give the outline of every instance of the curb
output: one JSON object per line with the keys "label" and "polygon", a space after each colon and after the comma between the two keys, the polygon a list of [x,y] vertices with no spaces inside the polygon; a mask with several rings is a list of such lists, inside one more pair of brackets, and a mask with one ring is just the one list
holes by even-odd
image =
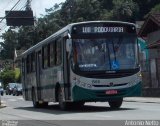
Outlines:
{"label": "curb", "polygon": [[155,103],[160,104],[160,98],[125,98],[124,101],[127,102],[134,102],[147,103]]}
{"label": "curb", "polygon": [[135,101],[131,100],[123,100],[126,102],[133,102],[146,103],[155,103],[160,104],[160,102],[148,101],[139,101],[133,100]]}

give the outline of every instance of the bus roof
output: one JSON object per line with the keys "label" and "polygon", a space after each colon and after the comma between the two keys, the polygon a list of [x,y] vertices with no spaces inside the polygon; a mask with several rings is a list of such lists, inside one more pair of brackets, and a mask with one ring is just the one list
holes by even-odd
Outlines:
{"label": "bus roof", "polygon": [[108,23],[123,24],[131,25],[135,26],[135,24],[133,23],[118,21],[88,21],[84,22],[80,22],[74,23],[69,24],[63,28],[53,34],[40,42],[33,46],[28,49],[19,56],[19,58],[20,58],[27,55],[29,53],[33,53],[31,52],[45,44],[47,40],[48,41],[51,40],[56,37],[65,32],[68,31],[70,32],[72,27],[76,25],[86,24],[99,23]]}
{"label": "bus roof", "polygon": [[136,24],[128,22],[118,21],[88,21],[84,22],[80,22],[68,24],[72,26],[75,25],[81,24],[92,23],[112,23],[123,24],[134,25]]}

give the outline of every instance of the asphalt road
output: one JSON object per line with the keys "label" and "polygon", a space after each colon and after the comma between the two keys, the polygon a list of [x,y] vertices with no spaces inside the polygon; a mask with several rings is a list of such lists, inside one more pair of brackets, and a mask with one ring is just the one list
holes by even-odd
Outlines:
{"label": "asphalt road", "polygon": [[[63,111],[59,109],[58,104],[54,103],[51,103],[48,108],[39,108],[37,109],[32,107],[32,102],[23,100],[22,96],[7,96],[5,95],[1,97],[3,102],[6,104],[6,107],[0,109],[0,118],[2,126],[7,123],[15,123],[15,126],[69,126],[102,126],[113,126],[111,125],[118,126],[129,124],[129,123],[125,121],[133,120],[140,120],[138,121],[144,120],[151,121],[156,125],[160,125],[160,122],[154,122],[152,121],[156,120],[160,120],[160,104],[158,103],[152,103],[130,102],[124,102],[122,106],[119,110],[111,110],[107,102],[102,102],[104,103],[99,102],[95,103],[86,103],[84,107],[80,109],[73,109],[67,111]],[[11,120],[15,122],[6,122],[6,120]],[[117,120],[122,120],[120,121],[115,121]]]}

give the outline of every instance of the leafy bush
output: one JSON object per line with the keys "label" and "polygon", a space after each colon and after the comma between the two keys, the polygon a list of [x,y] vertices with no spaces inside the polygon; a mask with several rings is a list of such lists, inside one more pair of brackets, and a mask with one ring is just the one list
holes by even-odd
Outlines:
{"label": "leafy bush", "polygon": [[15,68],[15,80],[16,82],[20,82],[20,69],[19,68]]}
{"label": "leafy bush", "polygon": [[15,74],[14,70],[7,69],[3,70],[0,74],[0,78],[2,82],[4,85],[5,88],[6,86],[9,82],[15,82]]}

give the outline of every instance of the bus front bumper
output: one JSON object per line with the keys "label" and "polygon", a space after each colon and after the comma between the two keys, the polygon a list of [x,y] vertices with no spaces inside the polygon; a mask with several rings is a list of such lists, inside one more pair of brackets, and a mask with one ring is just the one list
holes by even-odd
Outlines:
{"label": "bus front bumper", "polygon": [[141,91],[142,87],[141,82],[131,87],[127,88],[119,89],[115,89],[117,90],[117,94],[108,94],[110,95],[106,94],[106,91],[108,90],[92,90],[81,88],[83,87],[75,86],[73,89],[73,93],[72,91],[73,97],[73,101],[86,101],[90,102],[95,101],[95,102],[102,101],[106,101],[119,98],[137,96],[141,96]]}

